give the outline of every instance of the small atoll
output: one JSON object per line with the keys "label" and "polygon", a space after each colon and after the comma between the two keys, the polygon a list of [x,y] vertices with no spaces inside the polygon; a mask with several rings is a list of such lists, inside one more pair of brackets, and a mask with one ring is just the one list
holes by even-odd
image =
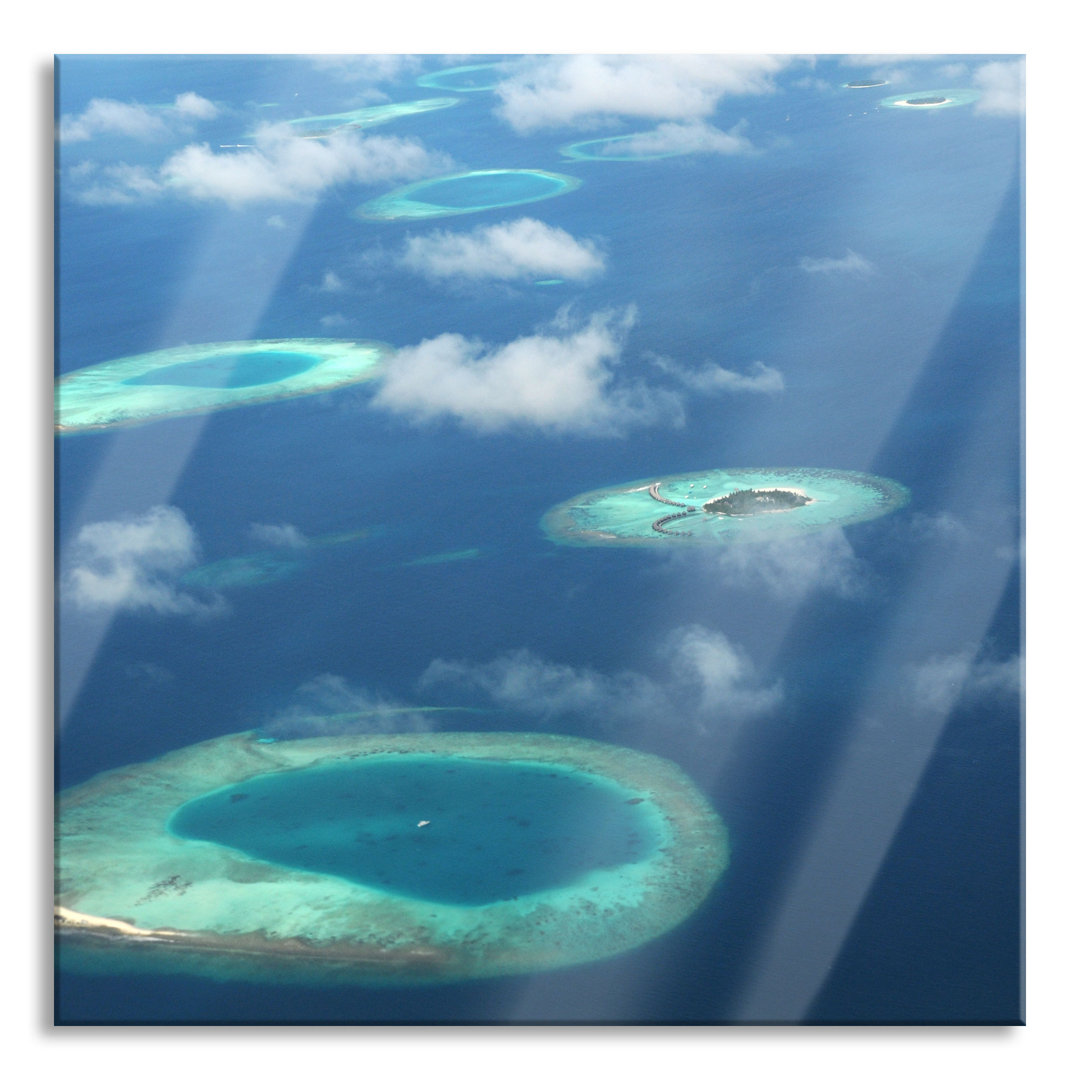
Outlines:
{"label": "small atoll", "polygon": [[340,113],[295,118],[288,121],[293,130],[302,138],[324,138],[338,132],[356,129],[364,129],[387,123],[405,117],[456,106],[461,103],[459,98],[431,98],[411,101],[369,106]]}
{"label": "small atoll", "polygon": [[812,501],[808,496],[799,492],[783,489],[756,490],[752,489],[741,489],[705,503],[702,508],[706,512],[736,516],[745,516],[763,513],[783,512],[806,505]]}
{"label": "small atoll", "polygon": [[597,546],[669,543],[734,543],[776,540],[870,520],[904,506],[910,496],[906,488],[890,479],[857,472],[811,468],[771,469],[742,469],[712,470],[644,480],[583,493],[549,510],[540,525],[550,540],[560,544]]}
{"label": "small atoll", "polygon": [[333,390],[375,377],[393,348],[380,342],[325,339],[276,339],[188,345],[112,360],[78,369],[58,379],[55,385],[55,427],[58,434],[138,424],[169,417],[184,416]]}
{"label": "small atoll", "polygon": [[564,194],[580,187],[581,181],[575,177],[533,169],[486,169],[440,177],[411,184],[365,203],[354,212],[354,216],[367,220],[387,221],[424,219],[463,214],[532,202]]}
{"label": "small atoll", "polygon": [[846,88],[860,89],[861,88],[873,88],[882,86],[887,84],[887,80],[867,79],[869,80],[855,80],[844,84]]}
{"label": "small atoll", "polygon": [[978,101],[981,95],[979,91],[971,89],[929,90],[918,94],[900,94],[885,99],[880,102],[882,107],[898,109],[933,110],[965,105]]}
{"label": "small atoll", "polygon": [[[564,157],[576,160],[619,162],[638,162],[662,159],[690,154],[704,147],[685,145],[674,148],[664,145],[663,141],[654,142],[655,133],[644,132],[625,135],[611,136],[568,144],[561,147],[560,152]],[[643,144],[648,148],[652,141],[652,149],[639,149]]]}
{"label": "small atoll", "polygon": [[495,62],[454,67],[425,74],[417,78],[417,86],[460,92],[488,91],[498,85],[500,72],[508,70],[507,64]]}

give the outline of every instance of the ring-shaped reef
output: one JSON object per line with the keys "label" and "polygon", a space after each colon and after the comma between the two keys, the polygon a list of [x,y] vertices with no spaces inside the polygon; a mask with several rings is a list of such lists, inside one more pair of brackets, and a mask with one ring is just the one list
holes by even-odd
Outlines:
{"label": "ring-shaped reef", "polygon": [[843,88],[852,89],[863,89],[876,88],[882,86],[887,85],[888,80],[880,79],[867,79],[865,80],[854,80],[843,84]]}
{"label": "ring-shaped reef", "polygon": [[648,132],[630,134],[596,139],[569,144],[560,148],[560,153],[565,157],[578,160],[625,162],[644,161],[681,156],[695,152],[695,147],[687,146],[683,148],[656,152],[626,152],[630,146],[621,147],[625,151],[619,154],[620,144],[632,144],[632,140],[641,140],[648,137]]}
{"label": "ring-shaped reef", "polygon": [[408,185],[363,204],[354,213],[362,219],[383,221],[424,219],[469,213],[532,202],[564,194],[581,186],[581,179],[561,174],[529,169],[488,169],[449,175]]}
{"label": "ring-shaped reef", "polygon": [[417,84],[422,87],[461,92],[487,91],[495,88],[500,80],[496,78],[477,74],[483,72],[495,72],[506,67],[503,63],[487,63],[454,67],[433,72],[420,76],[417,80]]}
{"label": "ring-shaped reef", "polygon": [[460,99],[443,97],[385,104],[365,107],[340,113],[296,118],[287,122],[297,134],[306,138],[323,138],[338,131],[354,128],[362,129],[380,125],[400,118],[460,105]]}
{"label": "ring-shaped reef", "polygon": [[948,89],[924,91],[897,95],[883,99],[880,103],[882,107],[920,111],[924,111],[970,104],[978,101],[981,96],[980,91],[972,89]]}
{"label": "ring-shaped reef", "polygon": [[[825,528],[849,525],[879,517],[905,505],[910,497],[907,489],[894,481],[865,473],[814,468],[735,468],[709,470],[648,479],[587,492],[557,505],[546,513],[540,525],[549,539],[559,544],[592,546],[660,544],[759,542],[796,537]],[[737,492],[758,494],[758,511],[745,512],[725,498]],[[787,506],[775,497],[776,492],[795,494]]]}
{"label": "ring-shaped reef", "polygon": [[174,972],[259,981],[425,983],[525,973],[599,960],[634,948],[672,929],[699,907],[728,863],[727,830],[699,789],[675,764],[648,754],[580,738],[534,733],[459,732],[334,736],[280,741],[247,731],[176,750],[147,763],[118,768],[61,793],[57,806],[56,924],[59,962],[70,970]]}
{"label": "ring-shaped reef", "polygon": [[58,379],[55,386],[55,424],[57,432],[66,433],[138,424],[164,418],[194,414],[328,391],[376,377],[392,349],[387,343],[320,339],[256,340],[183,346],[112,360],[76,370]]}

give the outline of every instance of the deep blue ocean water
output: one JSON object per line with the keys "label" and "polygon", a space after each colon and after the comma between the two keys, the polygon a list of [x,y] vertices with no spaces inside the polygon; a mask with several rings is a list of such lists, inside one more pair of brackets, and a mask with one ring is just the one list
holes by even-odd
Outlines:
{"label": "deep blue ocean water", "polygon": [[[186,343],[333,335],[412,345],[447,332],[499,345],[535,332],[568,304],[572,318],[635,307],[618,377],[680,391],[656,360],[750,373],[758,362],[783,372],[782,394],[686,392],[684,417],[605,437],[518,430],[482,434],[451,420],[423,425],[370,406],[370,386],[58,440],[57,550],[63,558],[84,525],[179,506],[199,537],[199,563],[255,552],[251,524],[292,524],[309,539],[367,529],[362,540],[305,548],[300,570],[257,587],[224,590],[228,613],[202,616],[129,611],[98,621],[60,604],[57,788],[211,737],[259,726],[295,706],[300,688],[328,674],[371,697],[419,705],[464,703],[496,711],[455,715],[454,728],[555,731],[603,739],[670,758],[700,785],[732,832],[732,864],[706,903],[671,934],[609,961],[545,974],[429,989],[287,988],[177,977],[58,974],[56,998],[60,1023],[723,1023],[763,1020],[820,1023],[1013,1023],[1020,1017],[1020,707],[1003,674],[1020,649],[1022,132],[1017,120],[962,107],[922,114],[873,108],[880,94],[947,84],[928,76],[896,90],[840,90],[862,71],[820,60],[816,89],[799,85],[803,69],[780,75],[777,94],[722,100],[713,122],[726,130],[742,118],[759,154],[697,155],[634,163],[567,161],[557,148],[584,136],[558,128],[520,137],[494,116],[490,94],[464,93],[461,105],[377,128],[449,153],[459,169],[531,168],[577,176],[582,187],[556,199],[416,224],[356,221],[351,212],[394,184],[333,186],[315,203],[211,204],[166,197],[122,206],[81,205],[69,169],[86,160],[152,165],[175,147],[116,139],[61,146],[57,278],[58,371]],[[872,471],[908,486],[912,502],[900,513],[852,528],[826,553],[781,552],[779,564],[735,567],[716,554],[556,547],[538,529],[544,511],[579,491],[697,468],[788,465]],[[164,103],[189,90],[232,108],[190,142],[235,143],[254,102],[319,114],[350,108],[349,87],[302,60],[63,58],[56,111],[78,114],[93,97]],[[432,283],[393,263],[406,237],[529,217],[598,243],[608,270],[586,284]],[[421,680],[436,659],[482,666],[516,650],[580,673],[635,675],[667,690],[671,711],[623,708],[533,711],[471,687]],[[689,625],[724,636],[783,699],[774,711],[739,721],[721,699],[692,710],[666,648]],[[382,86],[394,101],[426,96],[405,77]],[[855,252],[869,270],[806,269]],[[479,558],[405,566],[410,561],[470,547]],[[346,293],[319,289],[328,269],[349,285]],[[963,656],[968,681],[950,674]]]}

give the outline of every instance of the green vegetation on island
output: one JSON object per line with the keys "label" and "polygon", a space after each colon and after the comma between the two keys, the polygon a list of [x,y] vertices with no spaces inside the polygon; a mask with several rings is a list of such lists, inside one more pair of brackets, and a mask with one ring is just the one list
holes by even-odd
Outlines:
{"label": "green vegetation on island", "polygon": [[935,96],[933,97],[928,97],[910,98],[906,100],[906,104],[911,105],[938,105],[946,103],[948,99],[944,97]]}
{"label": "green vegetation on island", "polygon": [[708,512],[736,516],[741,516],[788,510],[805,505],[812,501],[809,497],[794,491],[779,489],[763,490],[741,489],[705,503],[702,508]]}

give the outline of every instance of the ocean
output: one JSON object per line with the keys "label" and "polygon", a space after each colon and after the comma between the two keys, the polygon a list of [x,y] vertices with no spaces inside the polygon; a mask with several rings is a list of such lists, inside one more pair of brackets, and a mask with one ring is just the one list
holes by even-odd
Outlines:
{"label": "ocean", "polygon": [[[346,178],[304,195],[216,198],[163,183],[154,169],[183,146],[206,143],[215,157],[249,154],[253,122],[341,112],[369,100],[405,101],[454,92],[418,87],[416,77],[442,66],[434,56],[365,81],[300,57],[66,57],[58,60],[57,118],[85,116],[93,98],[160,105],[190,92],[215,105],[213,116],[169,118],[143,138],[110,128],[58,144],[57,373],[184,344],[323,337],[380,341],[405,351],[448,334],[471,363],[512,342],[559,339],[536,372],[555,369],[590,325],[610,349],[584,376],[588,423],[572,410],[570,381],[550,414],[527,411],[530,385],[491,386],[454,412],[458,383],[409,407],[387,405],[377,379],[318,394],[57,437],[58,664],[56,790],[207,739],[301,717],[353,712],[358,730],[394,730],[393,708],[437,730],[543,732],[592,738],[667,758],[695,782],[730,831],[731,863],[705,901],[674,930],[612,958],[553,971],[432,987],[296,986],[155,973],[56,970],[58,1024],[1013,1024],[1021,1022],[1021,465],[1023,118],[970,103],[922,112],[880,106],[886,96],[974,84],[978,68],[1014,57],[922,58],[881,88],[845,88],[867,72],[836,57],[786,61],[764,91],[722,95],[707,121],[750,147],[635,161],[572,160],[559,147],[657,126],[632,112],[514,130],[491,91],[460,92],[456,106],[400,118],[354,137],[407,139],[445,157],[440,173],[529,168],[573,177],[581,186],[539,201],[423,220],[367,221],[356,210],[410,180]],[[724,467],[858,470],[890,479],[911,492],[907,505],[875,520],[793,542],[734,547],[654,542],[631,548],[559,545],[539,529],[544,512],[576,494],[651,477]],[[410,243],[519,221],[532,218],[601,254],[604,270],[583,278],[540,270],[512,278],[423,275],[401,257]],[[115,546],[87,557],[88,527],[141,520],[156,507],[177,508],[183,542],[150,556]],[[183,578],[222,560],[271,554],[284,568],[247,581]],[[77,568],[129,576],[107,602],[79,592]],[[119,161],[144,185],[116,189]]]}

